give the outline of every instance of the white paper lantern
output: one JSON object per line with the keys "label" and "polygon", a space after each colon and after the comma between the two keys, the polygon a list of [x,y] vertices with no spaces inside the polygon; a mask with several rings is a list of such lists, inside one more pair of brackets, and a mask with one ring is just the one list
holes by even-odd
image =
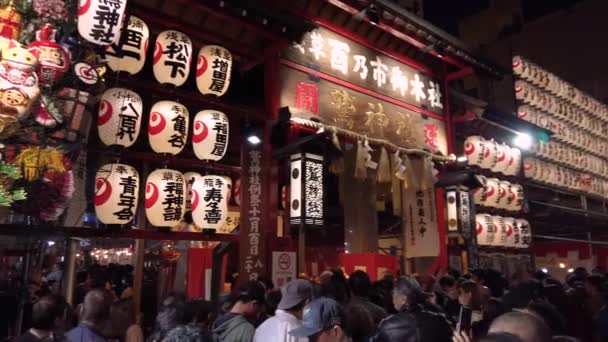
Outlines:
{"label": "white paper lantern", "polygon": [[227,197],[226,202],[229,207],[230,203],[232,197],[233,189],[233,185],[232,178],[227,176],[223,176],[224,179],[227,184],[228,191],[227,192]]}
{"label": "white paper lantern", "polygon": [[524,219],[517,219],[516,222],[518,229],[520,237],[519,244],[519,248],[529,248],[531,244],[532,240],[532,234],[530,225],[528,221]]}
{"label": "white paper lantern", "polygon": [[506,247],[510,248],[514,248],[517,247],[517,243],[519,240],[519,235],[517,225],[515,218],[511,217],[507,217],[503,219],[505,220],[504,221],[506,232]]}
{"label": "white paper lantern", "polygon": [[505,181],[500,180],[498,184],[499,184],[498,192],[499,192],[496,204],[496,207],[500,209],[507,209],[508,207],[508,197],[510,190],[511,186],[511,182]]}
{"label": "white paper lantern", "polygon": [[149,174],[146,184],[145,193],[145,211],[147,219],[153,226],[162,227],[175,227],[180,223],[183,217],[185,209],[185,197],[186,187],[184,177],[180,172],[168,169],[158,169]]}
{"label": "white paper lantern", "polygon": [[124,71],[132,75],[136,74],[141,71],[145,63],[149,39],[149,30],[147,24],[138,17],[131,15],[128,19],[128,23],[125,30],[122,33],[124,37],[115,43],[106,46],[104,55],[111,70],[117,72]]}
{"label": "white paper lantern", "polygon": [[521,211],[523,207],[524,199],[524,191],[522,186],[518,184],[511,184],[509,191],[507,209],[513,211]]}
{"label": "white paper lantern", "polygon": [[224,113],[214,110],[204,110],[197,113],[194,120],[192,141],[193,139],[193,149],[198,159],[205,160],[212,160],[216,161],[222,159],[227,150],[229,141],[229,123],[228,118]]}
{"label": "white paper lantern", "polygon": [[482,186],[473,190],[473,194],[474,202],[477,205],[485,205],[486,200],[486,196],[487,178],[481,175],[477,177],[481,181]]}
{"label": "white paper lantern", "polygon": [[499,192],[500,191],[499,186],[499,180],[496,178],[488,178],[486,182],[486,186],[485,190],[486,194],[486,198],[485,205],[489,207],[497,208],[500,197]]}
{"label": "white paper lantern", "polygon": [[509,163],[509,158],[510,150],[509,146],[508,146],[504,144],[497,144],[497,152],[496,165],[492,168],[492,172],[505,173],[506,170]]}
{"label": "white paper lantern", "polygon": [[183,33],[178,31],[169,30],[159,33],[157,38],[153,58],[153,74],[157,81],[162,84],[171,84],[178,87],[184,84],[188,77],[190,70],[190,66],[192,58],[192,43],[190,38]]}
{"label": "white paper lantern", "polygon": [[487,214],[476,214],[476,224],[477,244],[481,246],[490,246],[494,244],[494,240],[496,235],[496,230],[494,225],[492,216]]}
{"label": "white paper lantern", "polygon": [[189,211],[191,210],[192,187],[195,181],[196,181],[202,178],[201,174],[200,174],[196,172],[186,172],[185,174],[184,172],[184,177],[186,184],[186,210]]}
{"label": "white paper lantern", "polygon": [[507,165],[505,169],[504,174],[508,176],[515,176],[519,175],[519,172],[521,168],[521,152],[518,148],[512,147],[510,147],[508,156],[509,162]]}
{"label": "white paper lantern", "polygon": [[171,101],[159,101],[152,106],[149,117],[148,134],[150,144],[153,150],[157,153],[167,153],[175,155],[181,152],[186,144],[188,135],[189,119],[189,113],[187,108],[181,104]]}
{"label": "white paper lantern", "polygon": [[523,164],[524,177],[534,179],[539,175],[540,175],[540,165],[539,161],[531,158],[525,158]]}
{"label": "white paper lantern", "polygon": [[467,159],[468,165],[475,165],[480,166],[483,160],[486,149],[485,141],[482,137],[478,136],[470,136],[466,138],[464,145],[464,153]]}
{"label": "white paper lantern", "polygon": [[217,45],[207,45],[200,49],[197,62],[196,77],[197,89],[204,95],[212,94],[218,96],[224,95],[228,88],[230,83],[232,66],[232,54],[226,49]]}
{"label": "white paper lantern", "polygon": [[78,32],[84,39],[94,44],[105,46],[119,41],[121,34],[121,30],[125,17],[125,12],[127,0],[114,0],[110,1],[102,0],[79,0],[78,21]]}
{"label": "white paper lantern", "polygon": [[94,203],[97,219],[104,224],[125,224],[131,221],[134,217],[137,210],[139,191],[139,175],[136,169],[128,165],[120,164],[106,164],[99,169],[96,174]]}
{"label": "white paper lantern", "polygon": [[480,167],[486,169],[491,169],[495,167],[497,163],[498,151],[498,144],[491,140],[485,140],[485,148],[483,158],[481,162]]}
{"label": "white paper lantern", "polygon": [[200,181],[197,179],[194,183],[192,189],[192,216],[195,224],[203,229],[218,229],[224,225],[228,216],[228,205],[227,201],[228,195],[228,184],[223,176],[217,176],[209,175],[201,177]]}
{"label": "white paper lantern", "polygon": [[493,224],[496,230],[496,234],[493,243],[494,246],[501,247],[506,247],[507,243],[507,228],[504,221],[504,218],[500,216],[492,216]]}
{"label": "white paper lantern", "polygon": [[107,146],[118,145],[128,147],[134,144],[137,139],[140,132],[143,106],[140,96],[136,93],[130,90],[122,88],[110,88],[103,93],[99,107],[99,112],[97,124],[99,136],[102,142]]}

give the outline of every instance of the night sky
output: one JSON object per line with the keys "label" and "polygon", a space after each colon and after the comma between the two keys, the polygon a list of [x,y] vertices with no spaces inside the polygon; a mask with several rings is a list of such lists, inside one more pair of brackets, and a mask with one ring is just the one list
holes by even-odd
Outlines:
{"label": "night sky", "polygon": [[[474,0],[456,1],[434,0],[424,0],[424,14],[425,18],[437,26],[458,37],[458,23],[460,19],[488,8],[492,5],[492,0]],[[559,10],[566,10],[570,7],[584,0],[510,0],[514,2],[522,2],[523,17],[525,21],[531,21],[543,16]]]}

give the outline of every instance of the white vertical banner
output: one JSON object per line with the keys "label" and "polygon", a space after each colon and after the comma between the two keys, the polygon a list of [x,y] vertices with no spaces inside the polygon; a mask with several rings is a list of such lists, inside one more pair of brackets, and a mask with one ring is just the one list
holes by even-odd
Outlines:
{"label": "white vertical banner", "polygon": [[295,252],[272,252],[272,281],[275,286],[275,288],[279,288],[283,286],[293,279],[296,279],[296,271],[297,261]]}
{"label": "white vertical banner", "polygon": [[290,187],[290,214],[291,224],[300,224],[302,219],[302,179],[303,175],[302,164],[303,162],[301,153],[291,157]]}
{"label": "white vertical banner", "polygon": [[[414,159],[411,161],[413,177],[418,177],[418,181],[416,186],[409,184],[408,188],[403,190],[403,208],[405,243],[405,254],[406,258],[420,257],[434,257],[439,255],[439,239],[438,228],[436,220],[435,203],[435,192],[432,177],[419,177],[424,172],[430,172],[430,170],[425,170],[423,159]],[[423,184],[426,180],[427,184]]]}

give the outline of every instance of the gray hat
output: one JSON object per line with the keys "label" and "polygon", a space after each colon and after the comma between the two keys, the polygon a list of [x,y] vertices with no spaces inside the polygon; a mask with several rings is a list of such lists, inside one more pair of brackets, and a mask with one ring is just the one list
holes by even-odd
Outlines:
{"label": "gray hat", "polygon": [[310,299],[312,295],[312,287],[309,281],[301,279],[297,279],[289,282],[282,290],[282,296],[277,308],[281,310],[287,310],[292,308],[296,306],[306,300]]}
{"label": "gray hat", "polygon": [[325,297],[321,297],[310,302],[304,309],[302,322],[302,326],[290,331],[289,334],[296,337],[308,337],[319,333],[326,329],[338,325],[342,326],[344,323],[344,314],[339,305],[335,300]]}

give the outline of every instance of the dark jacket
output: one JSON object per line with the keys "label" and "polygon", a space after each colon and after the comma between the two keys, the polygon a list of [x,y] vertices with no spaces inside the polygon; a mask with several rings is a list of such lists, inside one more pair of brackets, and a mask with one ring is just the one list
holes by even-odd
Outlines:
{"label": "dark jacket", "polygon": [[377,342],[425,342],[429,341],[438,342],[452,342],[452,332],[449,323],[444,315],[426,310],[421,305],[415,305],[407,308],[396,314],[389,317],[381,322],[378,334],[370,341]]}
{"label": "dark jacket", "polygon": [[217,319],[213,326],[212,332],[213,334],[213,342],[251,342],[253,339],[255,331],[254,325],[241,315],[231,313],[227,313]]}
{"label": "dark jacket", "polygon": [[387,317],[387,314],[385,310],[379,306],[373,303],[366,298],[353,296],[346,307],[347,317],[347,323],[346,325],[354,342],[363,341],[368,341],[369,337],[373,336],[376,332],[376,328],[383,319]]}

